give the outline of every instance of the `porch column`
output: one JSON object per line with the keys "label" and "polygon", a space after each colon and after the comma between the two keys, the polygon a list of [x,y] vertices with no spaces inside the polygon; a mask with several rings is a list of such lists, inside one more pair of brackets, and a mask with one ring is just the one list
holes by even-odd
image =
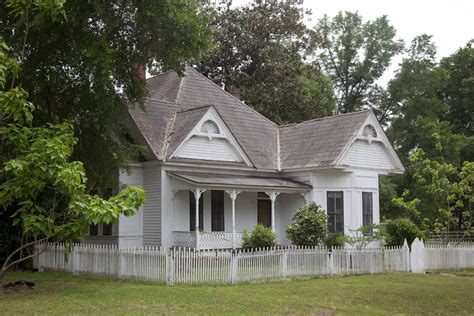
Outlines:
{"label": "porch column", "polygon": [[275,203],[277,196],[281,193],[279,192],[272,191],[270,192],[265,192],[269,197],[271,201],[271,227],[273,232],[276,233],[275,222]]}
{"label": "porch column", "polygon": [[236,243],[236,237],[235,218],[235,201],[239,193],[240,195],[241,191],[232,190],[230,191],[226,191],[226,193],[228,193],[232,201],[232,248],[235,249]]}
{"label": "porch column", "polygon": [[199,250],[200,246],[200,242],[199,225],[199,203],[201,195],[206,191],[197,187],[193,192],[195,197],[195,204],[196,208],[195,213],[195,218],[196,226],[195,224],[196,242],[196,250]]}

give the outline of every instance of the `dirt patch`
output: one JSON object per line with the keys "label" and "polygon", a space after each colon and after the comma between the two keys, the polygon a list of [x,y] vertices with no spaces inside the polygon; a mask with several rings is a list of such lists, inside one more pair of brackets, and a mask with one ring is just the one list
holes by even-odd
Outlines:
{"label": "dirt patch", "polygon": [[16,281],[7,283],[2,285],[2,286],[6,292],[21,292],[31,290],[35,285],[35,283],[30,281],[20,280],[21,281]]}

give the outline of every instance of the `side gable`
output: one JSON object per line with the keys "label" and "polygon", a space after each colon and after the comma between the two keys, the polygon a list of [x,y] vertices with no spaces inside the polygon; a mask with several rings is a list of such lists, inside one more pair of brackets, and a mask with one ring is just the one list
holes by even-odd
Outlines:
{"label": "side gable", "polygon": [[[170,148],[170,152],[169,159],[176,158],[182,158],[206,160],[216,161],[237,162],[243,162],[249,166],[253,165],[217,111],[213,106],[208,106],[206,111],[194,125],[189,126],[185,126],[180,120],[188,121],[185,116],[191,115],[195,115],[194,111],[188,111],[182,112],[177,115],[176,127],[181,126],[181,129],[186,128],[191,128],[189,132],[179,144],[175,145],[175,148]],[[172,133],[177,134],[182,133],[179,128]]]}
{"label": "side gable", "polygon": [[374,114],[371,111],[370,114],[359,128],[351,141],[347,145],[346,149],[341,154],[336,164],[341,165],[358,168],[380,170],[389,173],[401,173],[405,170],[401,162]]}
{"label": "side gable", "polygon": [[321,118],[307,121],[297,124],[292,124],[280,127],[280,144],[281,168],[285,170],[301,168],[325,168],[336,165],[338,158],[345,149],[348,143],[353,139],[356,132],[369,115],[369,111],[362,111],[341,115]]}

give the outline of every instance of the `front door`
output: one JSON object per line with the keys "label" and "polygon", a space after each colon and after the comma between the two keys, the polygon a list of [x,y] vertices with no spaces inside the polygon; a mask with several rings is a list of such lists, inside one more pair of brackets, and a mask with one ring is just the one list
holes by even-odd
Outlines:
{"label": "front door", "polygon": [[267,227],[271,227],[271,201],[268,199],[259,199],[258,202],[258,223]]}

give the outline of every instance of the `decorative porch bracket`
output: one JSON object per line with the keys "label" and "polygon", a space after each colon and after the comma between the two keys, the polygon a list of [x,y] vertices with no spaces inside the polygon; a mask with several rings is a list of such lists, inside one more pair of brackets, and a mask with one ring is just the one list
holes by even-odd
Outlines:
{"label": "decorative porch bracket", "polygon": [[282,192],[269,191],[271,192],[265,192],[269,197],[271,201],[271,224],[272,230],[275,234],[276,233],[275,224],[275,203],[277,196]]}
{"label": "decorative porch bracket", "polygon": [[310,201],[310,193],[305,191],[298,192],[300,193],[300,194],[303,198],[305,202],[305,204],[308,204]]}
{"label": "decorative porch bracket", "polygon": [[195,224],[196,240],[196,245],[195,249],[198,250],[199,250],[200,242],[199,223],[199,203],[201,195],[207,190],[196,187],[194,191],[192,191],[194,194],[196,202],[195,203],[196,207],[195,214],[195,220],[196,226]]}
{"label": "decorative porch bracket", "polygon": [[241,191],[231,190],[227,191],[224,191],[230,196],[232,203],[232,248],[235,249],[236,245],[236,236],[235,217],[235,202],[238,195],[239,193],[240,195]]}

